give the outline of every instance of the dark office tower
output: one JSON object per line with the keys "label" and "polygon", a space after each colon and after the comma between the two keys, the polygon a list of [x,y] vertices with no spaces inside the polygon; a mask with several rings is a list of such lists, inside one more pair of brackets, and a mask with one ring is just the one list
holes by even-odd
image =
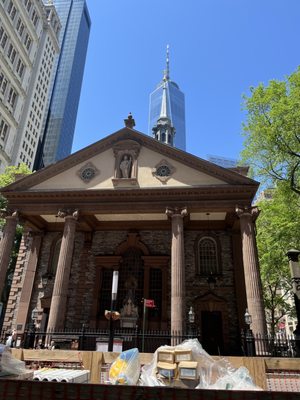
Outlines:
{"label": "dark office tower", "polygon": [[183,92],[181,92],[177,84],[170,79],[169,74],[169,46],[167,46],[166,71],[165,69],[163,79],[157,87],[150,95],[149,119],[148,134],[161,139],[165,135],[155,135],[155,129],[157,129],[158,121],[161,117],[162,103],[166,101],[166,107],[165,114],[170,121],[170,127],[174,128],[175,132],[175,135],[172,141],[165,141],[169,144],[182,150],[186,150],[185,114],[185,101]]}
{"label": "dark office tower", "polygon": [[61,50],[53,83],[53,88],[43,136],[41,139],[40,147],[35,162],[35,170],[66,157],[71,153],[82,81],[88,44],[91,21],[85,0],[54,0],[53,3],[57,11],[62,26],[60,38],[60,42]]}

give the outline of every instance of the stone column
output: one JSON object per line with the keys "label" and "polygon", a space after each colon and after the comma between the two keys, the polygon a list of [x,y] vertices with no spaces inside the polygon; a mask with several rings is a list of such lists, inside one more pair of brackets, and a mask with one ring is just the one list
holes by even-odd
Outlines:
{"label": "stone column", "polygon": [[252,323],[251,328],[254,334],[258,334],[262,335],[266,334],[266,323],[263,300],[263,296],[261,280],[258,260],[256,242],[254,224],[254,222],[259,213],[258,207],[236,207],[236,212],[240,219],[240,225],[242,240],[242,245],[243,261],[245,278],[246,294],[248,306],[248,310],[252,317]]}
{"label": "stone column", "polygon": [[[16,227],[18,222],[18,213],[19,212],[15,211],[10,215],[5,214],[6,223],[4,227],[2,239],[0,243],[0,298],[1,298],[5,282],[5,280],[10,260],[13,245],[16,231]],[[3,213],[0,217],[4,217]]]}
{"label": "stone column", "polygon": [[17,313],[16,321],[16,325],[18,332],[24,332],[26,323],[26,320],[28,320],[28,312],[33,290],[34,282],[36,275],[37,266],[39,254],[41,248],[43,237],[43,232],[37,231],[29,231],[27,241],[28,251],[30,247],[29,256],[27,260],[27,265],[25,265],[26,270],[21,291],[20,299],[18,308]]}
{"label": "stone column", "polygon": [[172,220],[171,268],[171,331],[180,336],[183,331],[184,311],[185,272],[184,267],[184,247],[183,224],[183,219],[187,214],[187,208],[167,208],[166,213]]}
{"label": "stone column", "polygon": [[53,291],[49,316],[48,326],[47,330],[50,332],[52,330],[64,328],[65,316],[66,312],[68,288],[70,271],[71,267],[74,244],[76,226],[76,222],[78,217],[78,210],[73,212],[69,210],[60,210],[57,217],[64,218],[65,222],[62,241],[59,256]]}

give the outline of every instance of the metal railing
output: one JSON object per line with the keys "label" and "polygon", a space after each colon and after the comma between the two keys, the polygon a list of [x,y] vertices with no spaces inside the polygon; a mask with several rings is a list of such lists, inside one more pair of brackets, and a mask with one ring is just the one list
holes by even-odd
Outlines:
{"label": "metal railing", "polygon": [[[15,344],[16,347],[29,348],[50,348],[51,342],[54,341],[55,348],[93,351],[97,350],[106,352],[109,339],[109,330],[90,329],[83,326],[81,329],[67,330],[57,330],[50,332],[44,332],[36,330],[33,328],[26,330],[23,335],[19,335]],[[201,337],[200,332],[194,330],[182,333],[176,332],[156,330],[126,329],[114,329],[114,351],[123,351],[136,346],[140,352],[151,353],[155,352],[157,348],[163,345],[176,345],[190,338],[197,338],[205,350],[205,343],[201,343]],[[296,340],[293,336],[278,335],[274,337],[270,335],[253,335],[251,331],[242,331],[240,339],[240,352],[232,354],[228,351],[224,354],[219,355],[242,355],[252,357],[258,356],[273,357],[299,357],[300,340]],[[4,344],[9,334],[4,329],[1,333],[0,341]]]}
{"label": "metal railing", "polygon": [[257,334],[255,335],[249,330],[245,332],[243,331],[241,334],[242,351],[245,356],[249,356],[253,357],[256,356],[279,357],[299,357],[300,340],[295,338],[294,336],[290,336],[279,334],[274,335],[276,336],[268,335],[263,335]]}
{"label": "metal railing", "polygon": [[[66,330],[58,330],[47,332],[40,331],[33,329],[26,330],[23,335],[19,335],[15,344],[17,347],[28,348],[51,348],[54,344],[55,348],[66,349],[73,349],[93,351],[97,350],[101,351],[105,351],[109,340],[109,330],[90,329],[83,327],[82,329]],[[151,353],[155,352],[157,348],[163,345],[176,345],[189,338],[194,337],[198,337],[197,333],[183,332],[184,333],[157,330],[147,331],[143,331],[139,329],[114,329],[114,351],[123,351],[136,346],[140,352],[144,352]],[[8,336],[8,332],[2,331],[0,341],[4,344]]]}

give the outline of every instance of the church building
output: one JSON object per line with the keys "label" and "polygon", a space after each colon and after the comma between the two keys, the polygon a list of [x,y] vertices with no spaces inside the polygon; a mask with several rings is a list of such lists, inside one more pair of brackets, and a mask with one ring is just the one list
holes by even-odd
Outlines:
{"label": "church building", "polygon": [[17,223],[23,224],[24,230],[4,320],[4,328],[15,329],[22,335],[31,318],[32,309],[37,309],[37,323],[42,331],[54,329],[79,329],[84,322],[91,328],[107,328],[108,322],[104,314],[110,308],[113,271],[119,270],[117,309],[121,314],[118,326],[142,325],[142,299],[153,299],[156,307],[148,310],[147,329],[183,332],[187,329],[188,312],[192,306],[195,313],[195,326],[201,334],[202,345],[209,350],[216,343],[221,352],[232,353],[236,348],[244,322],[244,311],[248,308],[253,320],[251,327],[254,333],[265,333],[265,320],[255,237],[255,220],[258,210],[251,205],[259,184],[243,174],[244,169],[226,169],[159,141],[134,129],[134,120],[130,114],[122,129],[50,166],[23,178],[1,190],[8,203],[5,228],[0,246],[0,294],[3,290]]}

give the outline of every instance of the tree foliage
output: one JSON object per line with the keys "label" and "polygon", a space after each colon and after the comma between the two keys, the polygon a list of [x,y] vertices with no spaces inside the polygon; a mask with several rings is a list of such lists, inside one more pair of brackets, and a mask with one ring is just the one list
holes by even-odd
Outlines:
{"label": "tree foliage", "polygon": [[[21,225],[17,225],[15,238],[10,261],[8,268],[6,281],[7,283],[4,288],[2,295],[2,300],[5,304],[7,301],[9,293],[12,275],[15,268],[16,261],[18,252],[23,230]],[[29,169],[26,164],[22,164],[19,166],[10,166],[6,168],[3,174],[0,174],[0,187],[3,187],[9,184],[14,182],[18,177],[22,177],[31,173]],[[0,209],[6,209],[7,205],[6,199],[0,194]],[[0,218],[0,230],[2,230],[6,220]]]}
{"label": "tree foliage", "polygon": [[245,96],[244,99],[245,108],[247,112],[247,120],[244,126],[245,148],[242,154],[243,161],[252,166],[254,175],[263,180],[270,182],[282,181],[287,182],[291,190],[300,195],[300,173],[299,169],[300,165],[300,68],[282,81],[272,80],[266,85],[260,84],[257,88],[250,88],[251,94],[249,97]]}
{"label": "tree foliage", "polygon": [[[7,166],[3,174],[0,174],[0,188],[8,185],[14,182],[18,177],[22,177],[31,173],[31,171],[27,166],[26,164],[19,164],[21,165],[17,167],[15,166]],[[2,209],[6,208],[6,202],[5,198],[1,195],[0,196],[0,208]]]}
{"label": "tree foliage", "polygon": [[[285,315],[293,315],[294,304],[288,301],[292,291],[290,274],[288,260],[285,252],[291,248],[300,248],[299,234],[300,230],[300,201],[299,196],[292,192],[286,190],[286,185],[279,185],[277,188],[270,191],[271,195],[269,200],[263,200],[258,203],[261,212],[256,224],[257,228],[257,241],[261,272],[267,320],[271,332],[274,336],[279,320]],[[287,193],[289,194],[289,201],[287,201]]]}

